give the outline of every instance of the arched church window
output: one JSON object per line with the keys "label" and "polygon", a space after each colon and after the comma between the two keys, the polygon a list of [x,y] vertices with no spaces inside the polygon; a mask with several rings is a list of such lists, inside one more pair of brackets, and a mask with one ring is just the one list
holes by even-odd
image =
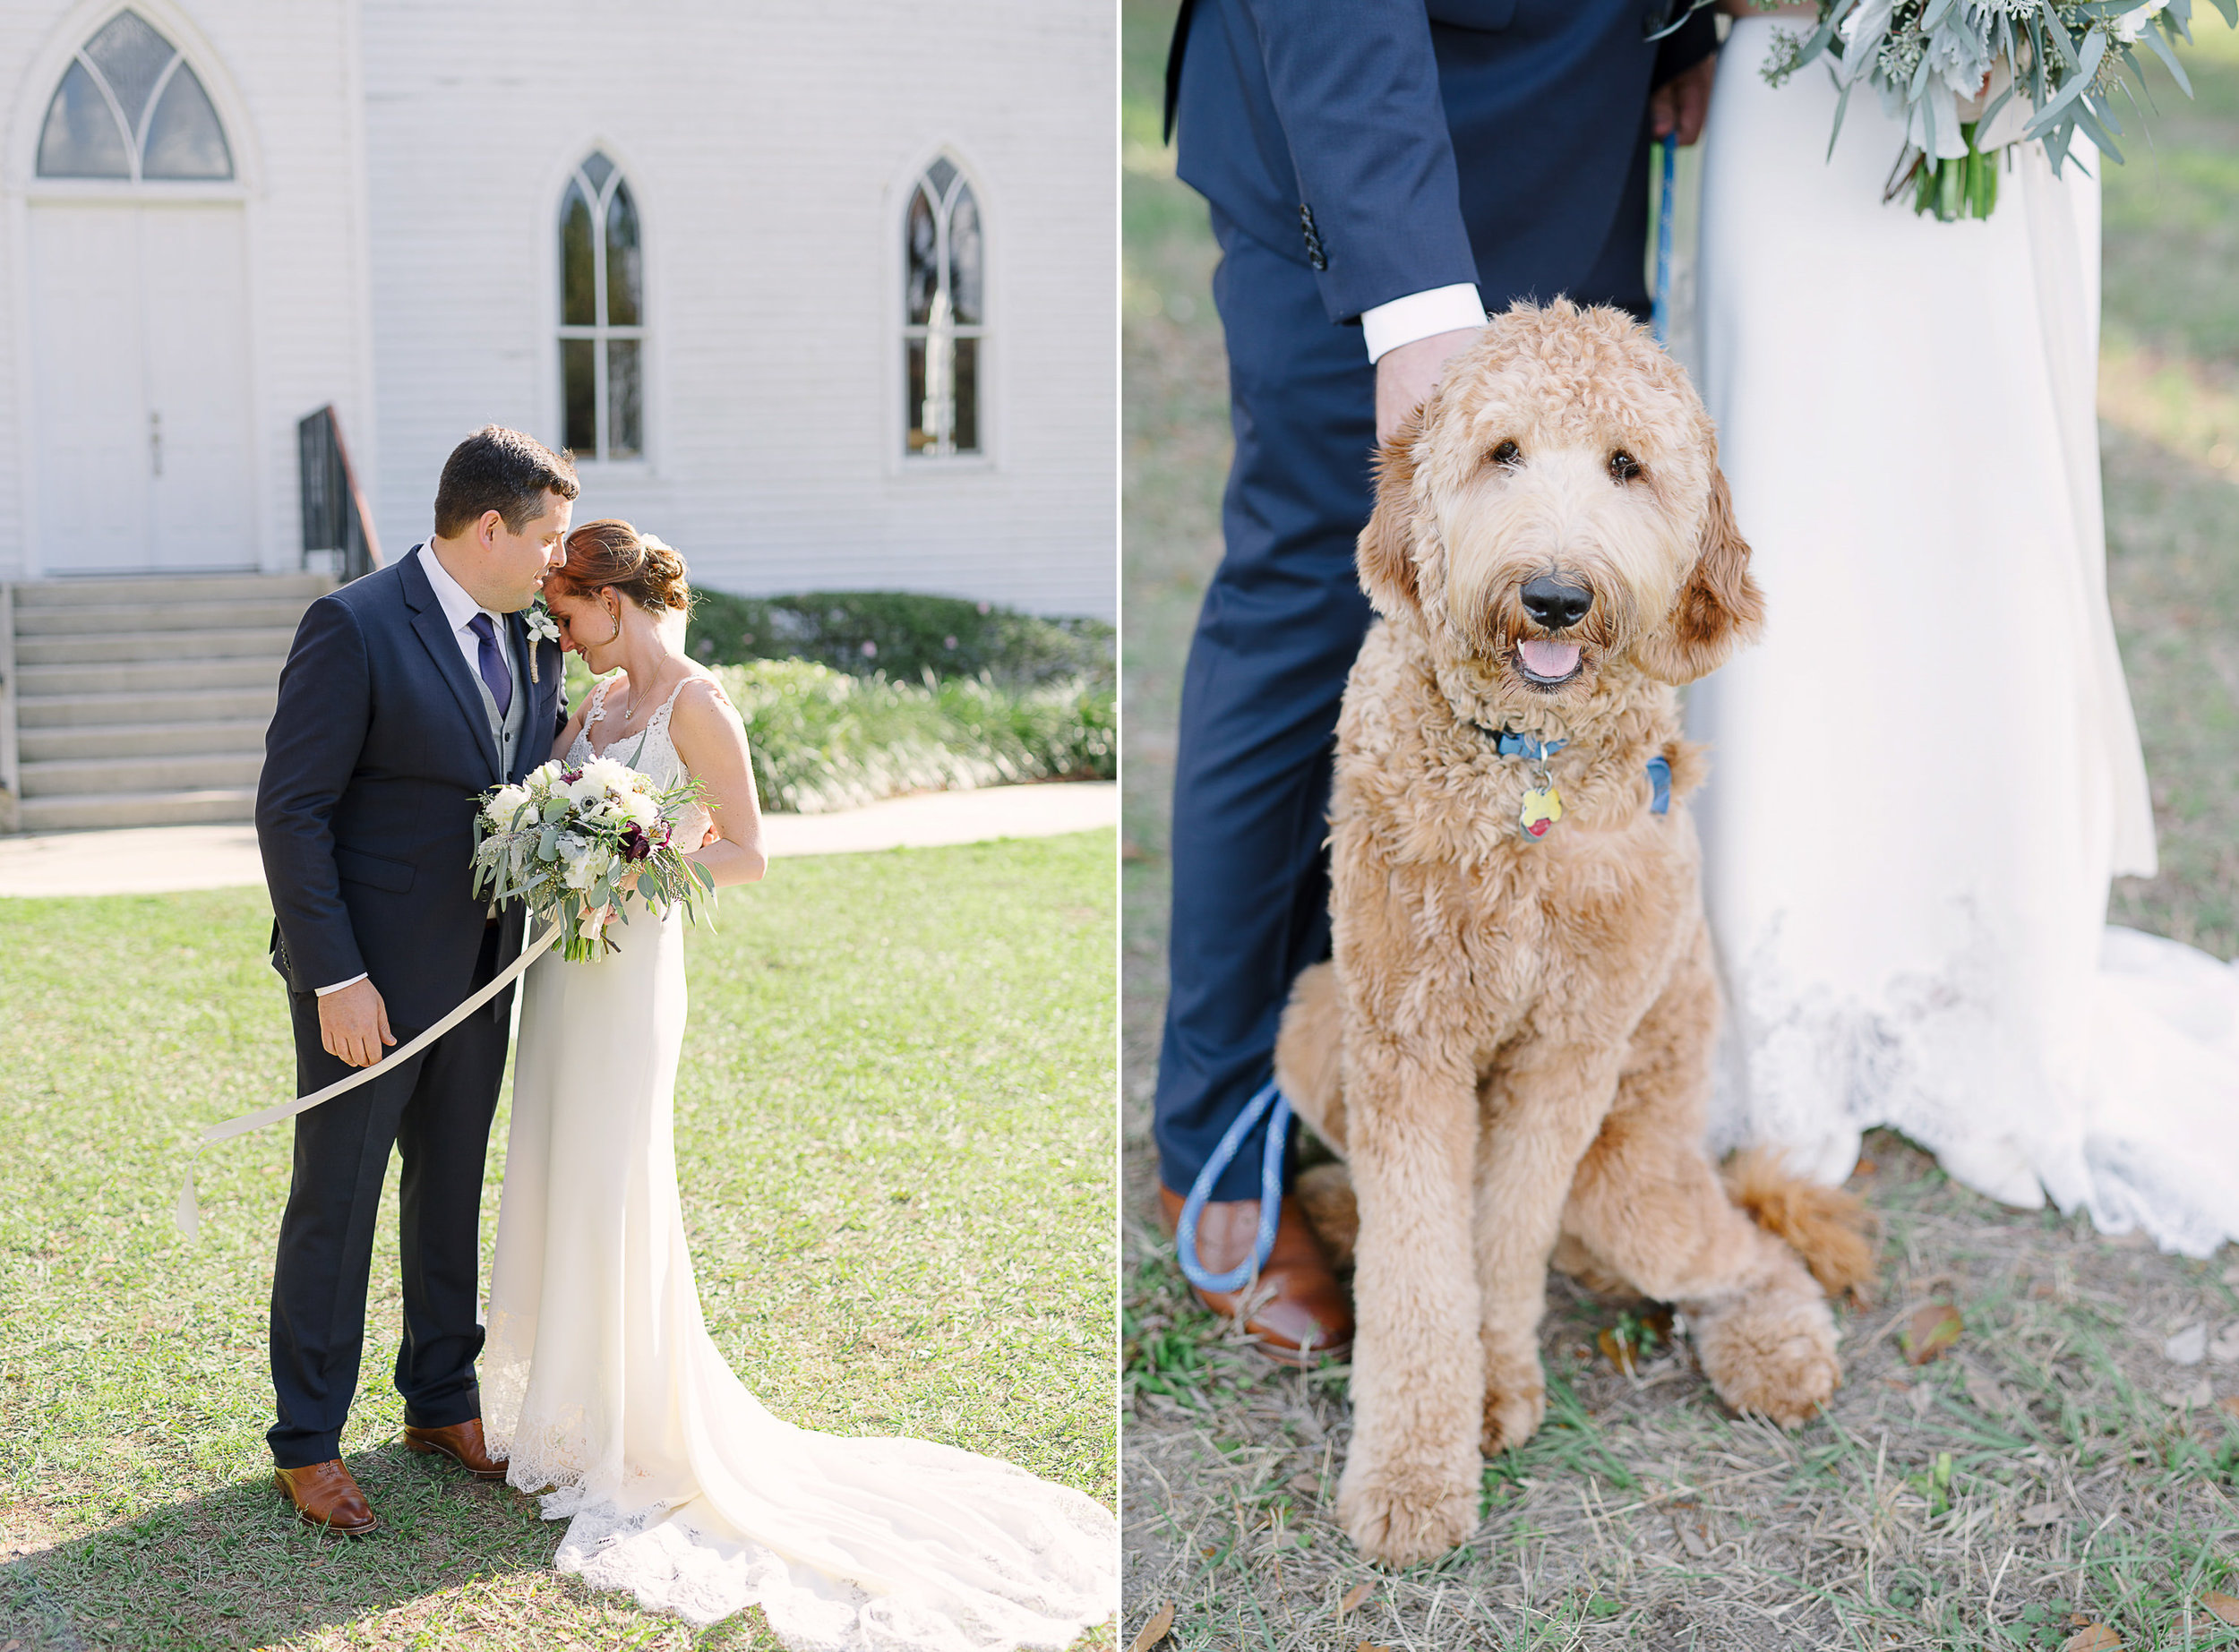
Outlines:
{"label": "arched church window", "polygon": [[56,178],[101,178],[131,181],[223,181],[234,177],[233,160],[222,125],[201,81],[173,43],[135,13],[125,9],[109,19],[74,55],[49,103],[37,153],[37,175]]}
{"label": "arched church window", "polygon": [[560,377],[563,444],[580,458],[632,461],[643,457],[645,316],[639,216],[631,189],[618,167],[604,153],[593,152],[575,169],[564,191],[560,210]]}
{"label": "arched church window", "polygon": [[905,279],[904,330],[906,444],[911,455],[937,457],[979,453],[982,444],[982,381],[984,361],[984,240],[981,213],[974,191],[956,163],[945,156],[936,158],[921,175],[910,193],[905,223]]}

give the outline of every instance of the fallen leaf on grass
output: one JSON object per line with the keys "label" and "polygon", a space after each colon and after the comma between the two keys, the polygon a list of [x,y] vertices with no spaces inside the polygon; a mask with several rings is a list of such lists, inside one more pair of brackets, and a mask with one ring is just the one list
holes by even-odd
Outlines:
{"label": "fallen leaf on grass", "polygon": [[2239,1420],[2239,1396],[2226,1396],[2217,1402],[2218,1407],[2235,1420]]}
{"label": "fallen leaf on grass", "polygon": [[2239,1363],[2239,1321],[2226,1329],[2208,1345],[2207,1353],[2209,1361],[2218,1364],[2229,1364]]}
{"label": "fallen leaf on grass", "polygon": [[1915,1312],[1900,1334],[1900,1344],[1909,1363],[1920,1366],[1936,1358],[1959,1341],[1965,1324],[1958,1310],[1949,1303],[1931,1302]]}
{"label": "fallen leaf on grass", "polygon": [[1321,1490],[1321,1484],[1317,1476],[1306,1473],[1300,1473],[1291,1477],[1287,1484],[1290,1489],[1304,1497],[1318,1499]]}
{"label": "fallen leaf on grass", "polygon": [[1130,1644],[1129,1652],[1146,1652],[1167,1636],[1172,1628],[1175,1614],[1173,1604],[1170,1601],[1163,1604],[1141,1628]]}
{"label": "fallen leaf on grass", "polygon": [[1601,1352],[1618,1371],[1629,1376],[1635,1374],[1637,1352],[1615,1327],[1600,1331],[1597,1341]]}
{"label": "fallen leaf on grass", "polygon": [[2063,1505],[2056,1502],[2047,1501],[2037,1504],[2022,1511],[2019,1517],[2020,1522],[2023,1527],[2038,1528],[2053,1525],[2063,1517],[2064,1511]]}
{"label": "fallen leaf on grass", "polygon": [[1999,1383],[1980,1369],[1970,1365],[1965,1370],[1966,1385],[1969,1396],[1978,1408],[1995,1414],[2003,1413],[2011,1407],[2010,1397]]}
{"label": "fallen leaf on grass", "polygon": [[2214,1402],[2212,1382],[2203,1376],[2198,1382],[2188,1388],[2174,1388],[2164,1391],[2158,1396],[2164,1402],[2176,1408],[2205,1408]]}
{"label": "fallen leaf on grass", "polygon": [[1343,1597],[1337,1608],[1337,1614],[1342,1617],[1358,1607],[1375,1588],[1374,1579],[1358,1584]]}
{"label": "fallen leaf on grass", "polygon": [[2207,1328],[2205,1322],[2193,1322],[2170,1336],[2164,1344],[2164,1356],[2172,1363],[2182,1365],[2195,1365],[2202,1363],[2207,1352]]}
{"label": "fallen leaf on grass", "polygon": [[2120,1652],[2123,1644],[2115,1631],[2103,1624],[2091,1622],[2062,1643],[2060,1652]]}
{"label": "fallen leaf on grass", "polygon": [[2202,1609],[2227,1625],[2239,1625],[2239,1598],[2220,1591],[2205,1591],[2200,1597],[2199,1604]]}
{"label": "fallen leaf on grass", "polygon": [[1392,1652],[1390,1648],[1378,1643],[1373,1643],[1364,1640],[1358,1644],[1357,1652]]}

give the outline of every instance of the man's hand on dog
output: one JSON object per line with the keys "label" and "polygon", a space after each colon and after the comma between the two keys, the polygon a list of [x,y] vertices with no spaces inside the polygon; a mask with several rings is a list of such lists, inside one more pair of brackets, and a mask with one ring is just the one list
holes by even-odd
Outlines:
{"label": "man's hand on dog", "polygon": [[1467,328],[1436,333],[1386,351],[1376,363],[1376,419],[1377,446],[1387,443],[1403,419],[1431,395],[1452,357],[1480,336],[1481,329]]}

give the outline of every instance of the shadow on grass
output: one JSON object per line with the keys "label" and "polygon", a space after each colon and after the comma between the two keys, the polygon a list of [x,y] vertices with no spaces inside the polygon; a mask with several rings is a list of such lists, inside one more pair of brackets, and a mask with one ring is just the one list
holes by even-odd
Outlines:
{"label": "shadow on grass", "polygon": [[0,1570],[0,1645],[18,1652],[78,1652],[81,1648],[217,1648],[299,1643],[326,1626],[410,1618],[414,1605],[471,1582],[520,1572],[544,1572],[553,1595],[579,1588],[549,1569],[564,1525],[542,1521],[535,1500],[509,1487],[476,1482],[449,1464],[429,1465],[391,1442],[346,1459],[382,1523],[382,1530],[356,1540],[303,1525],[270,1478],[244,1479],[90,1534],[23,1553]]}

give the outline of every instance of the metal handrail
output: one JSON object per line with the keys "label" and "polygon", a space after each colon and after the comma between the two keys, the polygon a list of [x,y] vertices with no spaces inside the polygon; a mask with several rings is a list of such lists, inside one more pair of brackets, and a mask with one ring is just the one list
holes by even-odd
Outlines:
{"label": "metal handrail", "polygon": [[298,422],[304,564],[308,567],[313,556],[339,553],[339,578],[345,584],[384,565],[370,511],[353,469],[333,405],[329,404]]}

